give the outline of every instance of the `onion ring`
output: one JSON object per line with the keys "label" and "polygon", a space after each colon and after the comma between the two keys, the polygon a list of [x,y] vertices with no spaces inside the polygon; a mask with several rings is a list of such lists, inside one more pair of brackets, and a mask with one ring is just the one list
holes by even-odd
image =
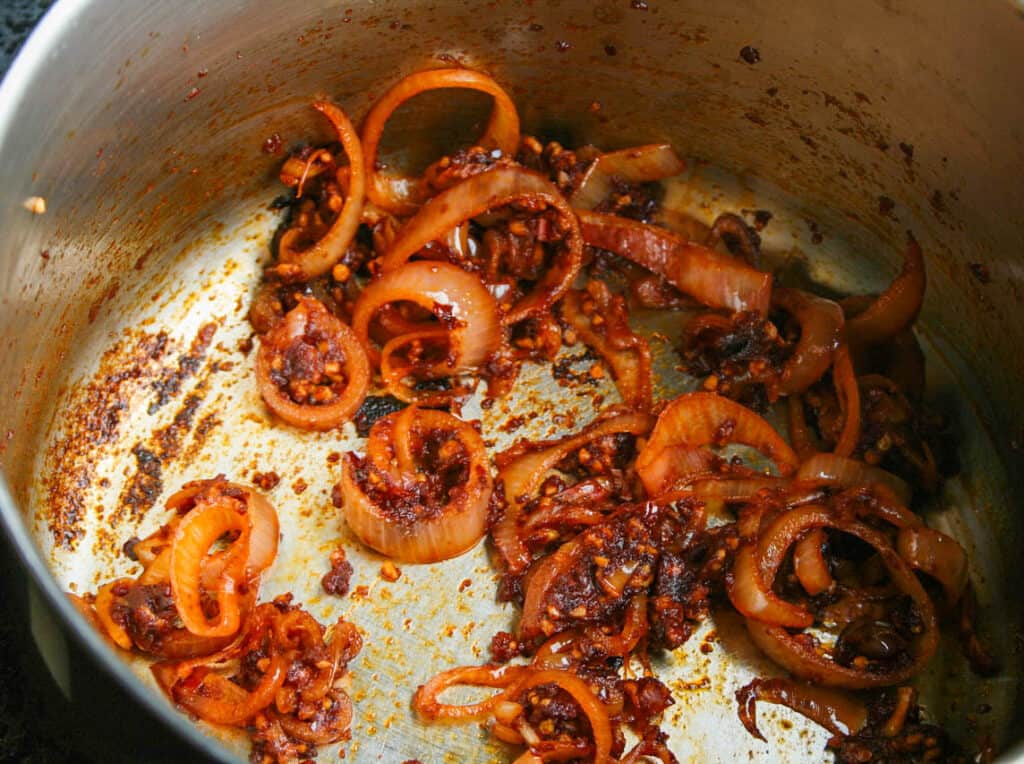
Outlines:
{"label": "onion ring", "polygon": [[714,444],[722,445],[726,442],[741,443],[752,447],[769,457],[784,477],[793,476],[800,462],[792,449],[766,421],[745,406],[713,393],[695,392],[679,396],[662,411],[649,441],[637,457],[636,468],[650,496],[655,496],[670,488],[666,474],[657,469],[661,452],[669,448],[683,448],[711,454],[703,447]]}
{"label": "onion ring", "polygon": [[884,293],[878,296],[870,306],[847,321],[846,328],[848,341],[855,349],[882,343],[907,329],[915,320],[922,306],[926,285],[925,263],[922,251],[918,243],[911,237],[908,243],[901,271]]}
{"label": "onion ring", "polygon": [[[466,454],[465,483],[449,490],[447,503],[439,507],[419,506],[417,496],[404,486],[421,478],[423,466],[418,466],[415,473],[399,473],[396,478],[392,474],[379,472],[371,465],[365,467],[365,477],[361,479],[352,453],[345,457],[340,485],[343,501],[342,512],[349,527],[362,542],[379,552],[403,561],[418,563],[435,562],[457,556],[476,544],[484,534],[492,484],[485,447],[480,436],[472,426],[444,412],[412,407],[387,417],[388,423],[375,422],[374,429],[391,425],[403,414],[412,418],[407,437],[425,439],[425,433],[448,433],[447,443],[457,442]],[[396,454],[409,445],[395,443],[392,447]]]}
{"label": "onion ring", "polygon": [[366,189],[363,154],[359,138],[354,127],[343,110],[330,102],[314,102],[313,107],[326,117],[333,127],[349,161],[346,195],[343,207],[325,235],[307,250],[297,251],[287,246],[283,238],[280,244],[278,258],[279,263],[289,267],[280,270],[288,274],[289,280],[307,281],[328,272],[339,261],[354,239],[362,217]]}
{"label": "onion ring", "polygon": [[833,356],[839,344],[839,337],[844,321],[842,308],[833,301],[815,296],[801,290],[777,287],[772,292],[772,305],[781,308],[796,319],[801,328],[800,336],[791,356],[785,363],[779,386],[779,392],[783,395],[801,393],[822,377],[832,363]]}
{"label": "onion ring", "polygon": [[380,352],[369,344],[369,324],[375,313],[386,304],[399,301],[412,302],[433,313],[440,314],[442,321],[440,328],[448,328],[450,357],[447,366],[451,375],[477,368],[495,351],[502,340],[496,302],[477,277],[451,264],[440,262],[419,261],[406,264],[400,268],[386,273],[368,285],[356,300],[351,327],[373,363],[380,363]]}
{"label": "onion ring", "polygon": [[603,154],[591,164],[579,186],[569,201],[575,209],[592,210],[606,198],[613,188],[613,179],[631,183],[639,183],[656,181],[684,173],[686,164],[668,144],[652,144],[629,148]]}
{"label": "onion ring", "polygon": [[378,154],[380,141],[386,122],[400,105],[419,93],[437,89],[460,88],[482,91],[494,97],[494,107],[485,132],[478,143],[485,148],[496,148],[509,157],[513,155],[519,142],[519,118],[514,104],[505,91],[490,77],[482,73],[464,69],[439,69],[417,72],[404,78],[390,88],[374,105],[364,121],[362,135],[367,183],[366,192],[372,204],[395,215],[406,216],[414,213],[423,200],[425,189],[413,179],[388,177],[378,170]]}
{"label": "onion ring", "polygon": [[514,323],[547,310],[566,292],[579,272],[583,262],[583,241],[576,216],[558,189],[540,174],[520,167],[498,167],[473,176],[441,192],[424,205],[420,211],[404,225],[381,261],[383,272],[390,273],[401,267],[423,247],[433,241],[442,240],[451,230],[468,220],[490,210],[514,202],[535,204],[542,203],[557,209],[566,239],[566,252],[548,270],[532,291],[517,301],[503,318],[503,323]]}
{"label": "onion ring", "polygon": [[778,570],[787,549],[810,529],[830,527],[852,535],[873,547],[888,571],[893,584],[912,599],[920,618],[921,632],[910,647],[910,661],[897,667],[875,670],[848,667],[835,662],[792,634],[782,626],[748,617],[747,626],[752,639],[767,656],[799,678],[819,684],[850,689],[865,689],[902,683],[920,671],[936,651],[939,638],[937,620],[932,602],[911,569],[889,544],[884,535],[858,522],[837,517],[817,506],[810,505],[792,509],[779,516],[763,534],[758,546],[760,572],[769,587]]}
{"label": "onion ring", "polygon": [[[204,497],[181,521],[176,528],[170,554],[170,582],[177,609],[184,626],[192,634],[205,637],[224,637],[236,633],[240,626],[239,589],[244,579],[244,565],[248,557],[252,524],[247,516],[239,512],[238,502],[223,496]],[[239,534],[228,549],[223,568],[213,588],[206,590],[217,600],[218,612],[215,620],[208,619],[202,608],[200,590],[203,564],[209,549],[216,541],[229,532]]]}
{"label": "onion ring", "polygon": [[[257,384],[261,395],[269,408],[284,421],[296,427],[313,430],[332,430],[351,418],[365,399],[370,380],[369,361],[357,336],[349,327],[334,316],[317,299],[301,296],[296,307],[287,313],[283,321],[262,338],[256,361]],[[294,389],[299,386],[306,401],[296,401]],[[320,397],[329,399],[319,403]]]}

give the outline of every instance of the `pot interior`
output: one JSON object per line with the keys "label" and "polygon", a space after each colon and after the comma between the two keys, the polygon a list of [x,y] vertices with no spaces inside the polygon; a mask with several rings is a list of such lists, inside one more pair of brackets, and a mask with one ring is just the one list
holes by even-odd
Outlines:
{"label": "pot interior", "polygon": [[[3,471],[22,522],[61,588],[82,592],[138,569],[120,551],[127,538],[145,535],[165,521],[164,499],[185,481],[222,474],[243,482],[273,471],[281,480],[269,494],[282,519],[283,541],[263,597],[290,591],[325,623],[344,615],[364,630],[366,646],[353,666],[356,716],[348,752],[358,760],[508,759],[477,727],[423,726],[408,704],[415,687],[445,667],[485,662],[491,635],[515,622],[512,608],[495,602],[496,573],[484,544],[456,560],[431,566],[405,566],[394,584],[378,575],[382,559],[354,541],[330,500],[339,454],[362,446],[351,427],[319,435],[275,423],[255,391],[248,308],[281,216],[271,202],[286,189],[275,179],[282,158],[263,149],[274,133],[288,146],[328,138],[309,102],[327,95],[356,118],[401,74],[454,62],[488,71],[512,93],[531,135],[611,148],[665,139],[690,158],[688,174],[668,188],[666,202],[707,223],[722,211],[770,210],[763,249],[785,282],[842,294],[882,291],[897,271],[906,230],[912,231],[928,254],[928,296],[917,330],[928,359],[928,404],[954,423],[962,469],[928,505],[927,521],[959,538],[970,554],[985,630],[1003,666],[999,676],[983,681],[970,672],[951,638],[919,681],[926,710],[968,746],[987,734],[1001,751],[1017,740],[1022,608],[1010,572],[1022,539],[1020,429],[1023,327],[1012,319],[1021,295],[1024,200],[1014,191],[1024,159],[1024,102],[1003,97],[1024,67],[1024,22],[1008,4],[950,2],[940,15],[932,3],[789,4],[783,13],[768,5],[610,2],[476,7],[471,3],[350,3],[350,9],[267,1],[241,13],[216,3],[181,14],[157,7],[125,14],[104,2],[58,4],[4,85],[3,174],[2,328]],[[734,691],[752,678],[779,672],[750,645],[739,618],[717,613],[685,646],[654,664],[677,700],[664,725],[681,760],[730,761],[753,755],[781,761],[820,761],[827,735],[783,708],[763,706],[764,744],[746,735],[736,715]],[[595,415],[594,394],[614,400],[614,387],[562,388],[547,367],[526,368],[511,398],[485,411],[476,399],[463,410],[498,448],[520,437],[552,437],[577,428]],[[408,104],[389,129],[389,163],[416,167],[478,131],[489,104],[469,94],[444,93]],[[672,339],[654,342],[659,396],[670,397],[696,385],[676,371],[679,320],[636,315],[637,326]],[[344,544],[355,571],[353,596],[333,599],[319,587],[336,544]],[[70,91],[65,84],[84,50],[104,52]],[[132,671],[158,694],[145,662],[124,658]],[[34,195],[46,199],[46,213],[33,215],[22,204]],[[244,759],[245,742],[208,729]],[[760,52],[756,64],[739,55],[748,44]]]}

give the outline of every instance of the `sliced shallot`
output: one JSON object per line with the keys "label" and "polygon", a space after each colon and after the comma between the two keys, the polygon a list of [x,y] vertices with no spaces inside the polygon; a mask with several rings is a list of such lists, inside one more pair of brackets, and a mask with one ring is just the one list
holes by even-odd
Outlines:
{"label": "sliced shallot", "polygon": [[431,90],[453,88],[471,89],[484,92],[494,97],[494,107],[486,129],[478,144],[486,148],[496,148],[509,157],[515,152],[519,141],[519,118],[514,104],[505,91],[491,78],[483,73],[464,69],[437,69],[414,73],[404,78],[390,88],[374,105],[364,121],[362,134],[367,182],[367,195],[374,205],[395,215],[411,215],[423,201],[424,190],[421,183],[411,178],[393,177],[383,174],[378,167],[378,151],[385,124],[396,109],[403,103],[418,94]]}
{"label": "sliced shallot", "polygon": [[583,241],[576,216],[558,189],[548,180],[539,174],[521,167],[497,167],[466,179],[441,192],[424,205],[403,227],[381,261],[386,274],[400,268],[429,242],[442,240],[457,226],[492,209],[512,203],[549,206],[558,211],[564,237],[564,251],[557,256],[533,290],[517,301],[503,318],[504,323],[514,323],[547,310],[566,292],[579,272],[583,261]]}
{"label": "sliced shallot", "polygon": [[[711,445],[722,446],[728,443],[738,443],[750,446],[770,458],[784,477],[793,476],[800,462],[792,449],[767,421],[743,405],[713,393],[695,392],[679,396],[663,410],[648,442],[637,457],[636,468],[649,494],[653,497],[671,488],[670,483],[676,479],[694,475],[689,469],[677,469],[671,464],[664,464],[665,460],[679,460],[683,455],[710,454],[706,447]],[[699,458],[690,463],[697,467],[700,463]]]}
{"label": "sliced shallot", "polygon": [[[414,470],[382,471],[369,462],[362,463],[350,453],[344,459],[340,484],[343,514],[349,527],[361,541],[381,553],[406,562],[423,563],[444,560],[461,554],[477,543],[485,532],[492,482],[486,451],[482,439],[473,426],[441,411],[412,407],[378,421],[372,429],[391,427],[391,449],[395,457],[404,451],[412,455]],[[396,424],[403,415],[409,418],[408,428],[399,432]]]}
{"label": "sliced shallot", "polygon": [[347,185],[344,204],[327,232],[308,249],[296,250],[286,244],[286,238],[282,237],[278,258],[279,263],[299,270],[289,276],[290,280],[309,280],[328,272],[342,257],[352,242],[361,221],[365,196],[365,179],[363,154],[358,134],[343,110],[328,102],[315,102],[312,107],[320,112],[330,121],[348,158]]}
{"label": "sliced shallot", "polygon": [[686,164],[668,144],[653,144],[629,148],[603,154],[595,160],[588,169],[581,184],[569,200],[574,208],[591,211],[613,191],[613,180],[629,183],[639,183],[657,181],[680,174],[686,170]]}
{"label": "sliced shallot", "polygon": [[303,429],[326,430],[338,427],[353,416],[364,400],[369,386],[371,371],[366,353],[353,330],[329,312],[322,303],[313,298],[301,296],[296,307],[286,314],[284,320],[262,338],[256,361],[257,386],[266,404],[275,414],[289,424]]}
{"label": "sliced shallot", "polygon": [[586,244],[611,251],[660,275],[679,290],[714,308],[727,308],[734,311],[752,310],[764,315],[769,310],[772,288],[772,277],[730,256],[721,254],[702,245],[684,240],[670,231],[618,216],[580,210],[579,215],[582,234]]}

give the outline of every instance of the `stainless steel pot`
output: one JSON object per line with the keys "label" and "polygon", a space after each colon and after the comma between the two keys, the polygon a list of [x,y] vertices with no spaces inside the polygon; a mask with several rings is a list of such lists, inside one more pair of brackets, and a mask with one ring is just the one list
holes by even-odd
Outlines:
{"label": "stainless steel pot", "polygon": [[[521,105],[527,128],[611,147],[661,138],[740,177],[760,179],[753,194],[727,186],[730,202],[754,204],[768,183],[804,236],[785,240],[796,266],[827,286],[879,289],[893,273],[904,230],[912,229],[928,254],[928,295],[920,328],[933,360],[933,397],[958,420],[964,470],[939,500],[938,522],[951,526],[968,547],[1004,673],[991,684],[966,679],[948,654],[931,679],[936,715],[949,715],[947,692],[956,691],[959,719],[990,697],[997,709],[976,723],[1010,752],[1021,733],[1019,636],[1024,610],[1014,576],[1024,531],[1017,505],[1024,495],[1023,323],[1017,318],[1024,288],[1024,98],[1024,8],[995,0],[879,0],[716,3],[612,0],[593,2],[497,3],[398,1],[121,4],[104,0],[63,0],[32,35],[0,89],[0,399],[0,452],[5,480],[0,490],[3,523],[41,595],[34,617],[54,613],[60,625],[43,647],[55,676],[78,694],[104,690],[75,683],[61,632],[92,655],[109,675],[169,730],[216,757],[232,761],[238,752],[197,731],[82,623],[60,591],[118,569],[116,545],[159,514],[155,494],[186,468],[250,470],[284,453],[298,460],[339,447],[322,437],[311,447],[271,435],[230,411],[259,409],[245,383],[242,316],[274,218],[266,211],[279,159],[260,149],[274,132],[287,143],[324,136],[307,103],[328,94],[356,116],[398,75],[451,60],[492,72]],[[404,649],[415,664],[423,634],[411,633],[395,649],[364,654],[365,703],[379,714],[357,724],[357,760],[456,749],[465,757],[482,755],[480,745],[416,727],[406,711],[415,676],[393,671]],[[137,446],[163,426],[184,395],[201,393],[210,440],[179,442],[175,465],[149,484]],[[324,559],[338,521],[324,516],[298,541],[280,589],[306,586],[295,573]],[[676,733],[704,741],[687,754],[711,761],[738,743],[723,711]],[[388,614],[421,598],[431,575],[409,572],[410,590],[361,609],[378,637],[403,630]],[[219,327],[211,345],[194,358],[238,356],[224,383],[193,378],[189,342],[207,322]],[[441,113],[422,109],[395,130],[395,142],[442,130]],[[443,574],[491,580],[481,555]],[[478,628],[498,619],[485,581],[473,611],[487,611]],[[453,97],[457,122],[480,117],[480,103]],[[294,490],[284,501],[297,514],[315,500]],[[442,628],[444,603],[435,603],[422,628]],[[820,757],[820,743],[801,752],[770,750],[773,755]],[[394,707],[394,726],[379,710]]]}

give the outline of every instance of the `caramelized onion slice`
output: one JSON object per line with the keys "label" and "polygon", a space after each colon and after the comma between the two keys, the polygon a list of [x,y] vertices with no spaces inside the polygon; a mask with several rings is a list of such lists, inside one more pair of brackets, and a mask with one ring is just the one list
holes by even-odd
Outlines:
{"label": "caramelized onion slice", "polygon": [[330,102],[314,102],[313,107],[326,117],[333,127],[349,161],[347,188],[344,204],[327,233],[308,249],[298,251],[286,246],[283,236],[279,251],[279,263],[299,268],[294,280],[308,281],[327,272],[339,261],[353,241],[362,217],[365,195],[364,159],[360,141],[355,129],[343,110]]}
{"label": "caramelized onion slice", "polygon": [[737,550],[732,573],[727,581],[729,598],[736,610],[749,619],[753,619],[793,629],[802,629],[812,625],[814,621],[813,615],[805,609],[791,604],[777,596],[771,589],[774,571],[764,571],[760,562],[756,546],[748,543],[742,546]]}
{"label": "caramelized onion slice", "polygon": [[453,399],[467,394],[467,388],[460,384],[452,384],[447,390],[418,390],[405,380],[409,378],[428,379],[442,379],[451,376],[449,359],[420,365],[401,359],[401,348],[412,345],[432,345],[442,348],[447,354],[448,342],[448,331],[443,328],[412,332],[395,337],[388,341],[380,351],[380,371],[382,382],[389,393],[402,402],[427,406],[443,406]]}
{"label": "caramelized onion slice", "polygon": [[916,318],[923,303],[926,284],[925,259],[919,245],[912,237],[908,244],[901,271],[884,293],[878,296],[870,306],[847,321],[846,328],[848,340],[857,349],[885,342],[910,327]]}
{"label": "caramelized onion slice", "polygon": [[498,167],[468,178],[438,194],[423,206],[421,210],[403,226],[381,261],[385,274],[400,268],[429,242],[442,240],[457,226],[492,209],[515,202],[550,206],[558,210],[565,240],[564,251],[555,260],[533,290],[516,302],[503,319],[505,323],[514,323],[549,309],[567,290],[581,269],[583,260],[583,241],[576,216],[558,189],[542,175],[521,167]]}
{"label": "caramelized onion slice", "polygon": [[816,528],[808,533],[796,543],[793,556],[794,572],[807,594],[814,596],[828,590],[833,585],[834,581],[823,551],[823,546],[826,539],[825,533],[821,528]]}
{"label": "caramelized onion slice", "polygon": [[[350,419],[362,404],[369,386],[371,372],[368,358],[355,332],[334,316],[317,299],[301,296],[295,308],[288,312],[281,323],[262,337],[256,361],[257,386],[267,406],[284,421],[296,427],[313,430],[330,430]],[[296,401],[294,387],[305,400]]]}
{"label": "caramelized onion slice", "polygon": [[771,301],[772,279],[770,274],[761,272],[730,256],[721,254],[694,242],[689,242],[666,230],[618,216],[579,210],[580,227],[585,242],[592,246],[611,251],[660,275],[679,290],[714,308],[727,308],[735,311],[750,310],[765,315]]}
{"label": "caramelized onion slice", "polygon": [[[624,347],[617,347],[609,336],[594,326],[592,318],[583,312],[581,292],[569,290],[563,298],[561,305],[562,317],[577,333],[582,341],[597,352],[609,365],[623,402],[631,408],[638,410],[649,410],[652,400],[652,364],[650,346],[645,338],[632,332],[627,336],[628,344],[620,342]],[[597,315],[605,315],[607,306],[598,305]]]}
{"label": "caramelized onion slice", "polygon": [[519,523],[524,507],[531,499],[548,473],[567,455],[600,437],[621,433],[627,433],[639,436],[646,435],[654,424],[654,418],[645,413],[633,413],[616,416],[595,422],[576,435],[559,440],[534,444],[530,451],[520,452],[514,450],[498,456],[499,479],[503,484],[507,506],[503,516],[491,532],[494,542],[505,561],[508,571],[514,575],[522,574],[530,566],[531,558],[519,535]]}
{"label": "caramelized onion slice", "polygon": [[923,526],[902,527],[898,534],[896,547],[899,554],[910,566],[935,579],[942,585],[948,604],[952,606],[957,603],[967,586],[969,573],[967,555],[962,546],[953,538],[936,530]]}
{"label": "caramelized onion slice", "polygon": [[450,354],[449,373],[454,374],[478,368],[498,346],[501,340],[501,331],[496,302],[477,276],[448,263],[424,261],[417,261],[388,272],[367,285],[356,301],[351,327],[374,363],[379,362],[379,352],[369,345],[369,323],[379,309],[390,303],[404,301],[414,303],[438,316],[442,322],[439,328],[448,328]]}
{"label": "caramelized onion slice", "polygon": [[[203,668],[198,669],[189,677],[164,690],[180,705],[208,722],[227,725],[240,725],[270,705],[287,677],[288,663],[283,656],[276,654],[269,659],[269,664],[258,684],[252,691],[248,691],[217,673]],[[152,668],[157,679],[161,683],[162,673],[157,664]]]}
{"label": "caramelized onion slice", "polygon": [[804,408],[803,397],[799,394],[793,394],[786,397],[787,415],[787,425],[790,443],[798,456],[803,462],[820,452],[819,445],[807,422]]}
{"label": "caramelized onion slice", "polygon": [[[178,524],[174,534],[170,557],[170,582],[179,616],[185,628],[194,635],[206,637],[223,637],[235,634],[239,629],[241,622],[239,599],[239,588],[244,582],[244,567],[248,557],[252,524],[248,517],[238,511],[240,502],[221,495],[203,499]],[[238,534],[226,551],[222,570],[213,587],[207,589],[207,594],[215,598],[218,608],[216,619],[208,619],[202,605],[202,588],[203,567],[210,549],[219,539],[229,533]]]}
{"label": "caramelized onion slice", "polygon": [[520,694],[540,685],[554,685],[570,694],[589,721],[594,742],[593,764],[610,764],[613,738],[608,713],[604,706],[583,680],[571,673],[552,669],[530,672],[515,690]]}
{"label": "caramelized onion slice", "polygon": [[[455,441],[466,455],[465,484],[449,488],[447,503],[442,506],[423,506],[412,503],[416,495],[404,483],[417,481],[420,472],[393,474],[375,472],[371,464],[361,476],[351,453],[344,460],[340,485],[343,502],[342,512],[350,528],[363,543],[384,554],[406,562],[423,563],[444,560],[461,554],[477,543],[484,534],[492,483],[486,451],[481,437],[471,425],[441,411],[414,408],[411,414],[413,420],[406,436],[422,441],[428,438]],[[396,443],[392,447],[397,452],[410,446]]]}
{"label": "caramelized onion slice", "polygon": [[401,104],[418,94],[431,90],[451,88],[471,89],[487,93],[494,98],[494,107],[484,134],[478,143],[485,148],[496,148],[509,157],[513,155],[519,143],[519,118],[514,103],[504,90],[490,77],[480,72],[455,68],[421,71],[407,76],[394,85],[376,102],[365,119],[362,134],[367,182],[367,195],[374,205],[395,215],[412,215],[423,201],[425,190],[419,182],[410,178],[389,177],[378,170],[378,156],[379,146],[386,122]]}
{"label": "caramelized onion slice", "polygon": [[[164,506],[183,516],[195,506],[197,498],[209,492],[221,492],[244,501],[246,513],[252,525],[246,571],[248,576],[253,577],[270,567],[276,558],[280,534],[280,528],[277,513],[270,501],[260,492],[249,486],[227,481],[222,477],[211,479],[189,481],[167,499]],[[151,541],[161,543],[163,547],[159,556],[149,565],[139,580],[140,583],[156,583],[168,580],[170,541],[179,518],[174,518],[170,523],[140,542],[136,547]],[[162,565],[164,575],[154,574],[157,567]],[[211,572],[204,567],[204,579]]]}
{"label": "caramelized onion slice", "polygon": [[887,570],[892,584],[912,600],[920,619],[921,630],[909,648],[909,660],[886,667],[875,668],[841,665],[783,626],[750,618],[746,619],[748,630],[754,642],[767,656],[799,678],[826,686],[859,689],[882,687],[902,683],[920,671],[935,653],[939,638],[936,614],[931,601],[912,570],[889,544],[885,535],[859,522],[838,516],[818,506],[809,505],[789,510],[776,518],[762,536],[758,545],[758,566],[766,584],[773,581],[787,549],[808,531],[817,528],[831,528],[855,536],[872,547]]}
{"label": "caramelized onion slice", "polygon": [[654,496],[672,487],[665,484],[665,472],[656,469],[661,452],[669,448],[703,449],[707,446],[740,443],[754,448],[771,459],[784,477],[792,476],[799,464],[797,456],[783,438],[761,417],[743,405],[713,393],[695,392],[680,396],[667,406],[659,417],[649,441],[637,457],[636,468],[649,494]]}
{"label": "caramelized onion slice", "polygon": [[846,694],[825,688],[784,679],[755,679],[736,692],[740,719],[750,734],[759,740],[765,740],[757,726],[756,703],[760,701],[787,706],[823,727],[835,735],[845,736],[855,734],[866,725],[868,717],[867,707],[861,702]]}
{"label": "caramelized onion slice", "polygon": [[881,484],[892,490],[904,504],[909,503],[911,496],[910,486],[900,478],[882,469],[857,460],[834,454],[819,453],[806,460],[800,467],[795,476],[797,481],[824,483],[832,484],[843,487],[855,487],[873,484]]}
{"label": "caramelized onion slice", "polygon": [[686,170],[686,164],[668,144],[653,144],[629,148],[603,154],[590,165],[582,182],[570,199],[573,208],[591,211],[612,192],[614,179],[629,183],[639,183],[657,181],[680,174]]}
{"label": "caramelized onion slice", "polygon": [[[518,688],[529,669],[517,666],[471,667],[455,668],[441,672],[419,687],[413,697],[412,706],[417,713],[428,720],[460,721],[483,719],[492,714],[499,703],[509,698]],[[439,697],[444,690],[461,685],[498,688],[502,691],[481,702],[464,705],[453,705],[440,702]]]}
{"label": "caramelized onion slice", "polygon": [[839,337],[844,321],[842,308],[836,302],[815,296],[801,290],[777,287],[772,291],[772,303],[790,314],[800,324],[800,336],[792,354],[784,365],[779,391],[783,396],[802,392],[822,377],[832,363],[833,354],[839,344]]}
{"label": "caramelized onion slice", "polygon": [[833,369],[833,380],[843,419],[843,427],[833,452],[840,457],[850,457],[855,451],[859,441],[861,432],[861,415],[860,392],[848,346],[844,343],[836,350]]}
{"label": "caramelized onion slice", "polygon": [[353,716],[353,704],[348,694],[340,688],[333,688],[324,697],[313,716],[308,720],[301,719],[292,714],[278,716],[278,720],[285,732],[292,738],[319,746],[325,746],[343,739],[349,730]]}
{"label": "caramelized onion slice", "polygon": [[125,628],[113,617],[112,607],[115,603],[116,593],[125,590],[134,583],[132,579],[122,578],[113,581],[99,588],[94,601],[94,616],[108,637],[119,647],[125,650],[131,650],[133,643]]}

